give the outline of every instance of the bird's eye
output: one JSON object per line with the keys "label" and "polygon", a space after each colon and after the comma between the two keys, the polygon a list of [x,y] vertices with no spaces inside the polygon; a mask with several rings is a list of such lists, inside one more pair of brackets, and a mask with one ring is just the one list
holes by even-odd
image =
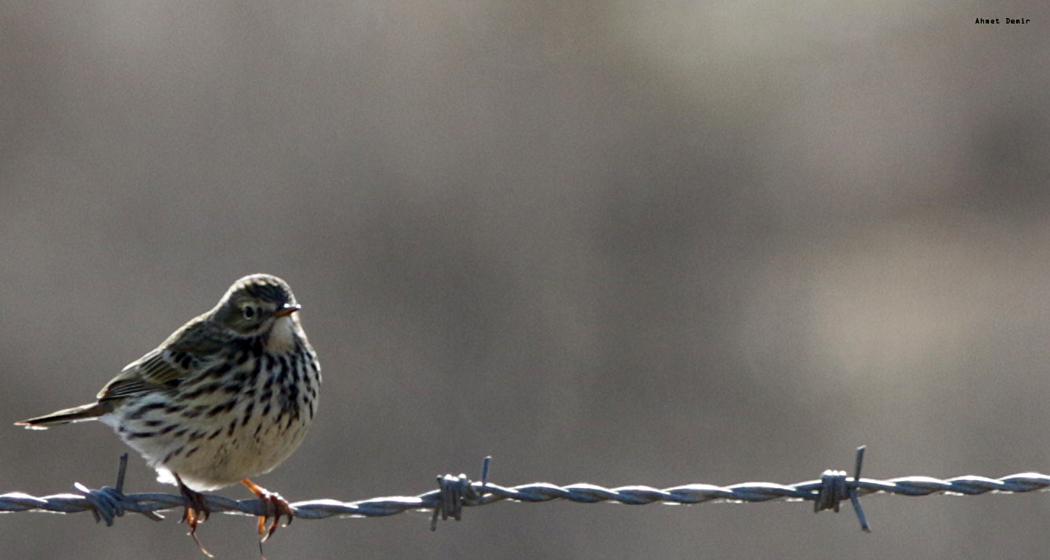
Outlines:
{"label": "bird's eye", "polygon": [[243,308],[243,314],[245,319],[250,320],[254,319],[257,315],[257,311],[254,306],[248,305]]}

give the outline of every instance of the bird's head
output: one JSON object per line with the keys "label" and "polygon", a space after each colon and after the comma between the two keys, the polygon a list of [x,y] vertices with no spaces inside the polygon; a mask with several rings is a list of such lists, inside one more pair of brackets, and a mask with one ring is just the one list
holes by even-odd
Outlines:
{"label": "bird's head", "polygon": [[214,310],[216,320],[241,336],[252,336],[269,332],[280,319],[292,320],[291,315],[300,309],[287,283],[278,277],[266,274],[254,274],[240,279],[232,285]]}

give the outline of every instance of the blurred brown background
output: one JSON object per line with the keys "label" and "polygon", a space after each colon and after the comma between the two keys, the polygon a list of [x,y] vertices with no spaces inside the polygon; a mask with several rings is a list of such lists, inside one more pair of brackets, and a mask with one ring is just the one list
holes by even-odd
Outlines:
{"label": "blurred brown background", "polygon": [[[495,456],[492,481],[654,485],[810,480],[828,468],[851,468],[855,446],[869,444],[865,475],[878,478],[1050,471],[1050,173],[1049,10],[1038,3],[873,2],[733,3],[680,2],[326,1],[43,0],[0,4],[0,338],[3,423],[85,402],[117,371],[215,302],[233,279],[260,270],[285,277],[305,307],[301,317],[323,362],[325,382],[318,420],[300,452],[260,482],[292,499],[357,499],[428,491],[438,473],[476,473],[484,454]],[[852,513],[813,515],[809,505],[782,503],[681,507],[506,503],[466,511],[465,520],[428,532],[428,515],[297,522],[266,547],[268,558],[933,558],[1042,557],[1050,546],[1050,496],[868,497],[865,502],[875,533],[861,534]],[[64,517],[25,513],[0,517],[3,558],[202,558],[181,525],[131,516],[106,529],[86,514]],[[0,489],[41,495],[112,483],[123,444],[97,423],[36,433],[0,428]],[[217,515],[200,529],[201,540],[221,559],[258,559],[251,519]],[[170,491],[134,456],[128,474],[128,491]],[[1029,25],[974,26],[975,17],[1030,17]],[[241,487],[222,494],[247,499]]]}

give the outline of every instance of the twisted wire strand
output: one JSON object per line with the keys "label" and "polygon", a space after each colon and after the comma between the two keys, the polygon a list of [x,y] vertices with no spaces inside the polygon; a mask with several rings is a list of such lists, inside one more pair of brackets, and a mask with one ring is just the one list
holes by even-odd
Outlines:
{"label": "twisted wire strand", "polygon": [[[864,530],[868,527],[857,498],[864,495],[882,493],[916,497],[939,494],[972,496],[987,493],[1025,493],[1050,488],[1050,476],[1032,472],[1014,474],[997,479],[971,475],[940,479],[924,476],[910,476],[883,480],[847,476],[843,471],[825,471],[820,479],[785,485],[765,482],[748,482],[725,486],[706,484],[690,484],[663,489],[642,485],[633,485],[609,488],[587,483],[562,486],[542,482],[506,487],[487,481],[489,461],[486,457],[481,482],[471,480],[464,474],[438,476],[439,488],[416,496],[381,497],[352,502],[324,499],[295,502],[289,505],[295,518],[320,519],[331,517],[382,517],[413,510],[433,510],[433,529],[438,517],[460,519],[463,507],[475,507],[506,500],[531,503],[560,499],[587,504],[608,501],[631,505],[658,503],[673,504],[698,504],[708,502],[729,502],[744,503],[777,500],[814,502],[816,511],[831,509],[838,511],[840,501],[851,500]],[[109,525],[126,512],[139,513],[156,520],[162,519],[156,512],[186,506],[182,495],[148,493],[122,494],[123,462],[117,486],[94,490],[77,483],[74,487],[80,494],[69,493],[38,497],[19,492],[0,494],[0,513],[30,511],[64,513],[93,512],[97,520]],[[255,516],[273,515],[273,505],[263,499],[234,500],[214,495],[205,495],[205,504],[211,511]],[[858,475],[864,448],[858,448]]]}

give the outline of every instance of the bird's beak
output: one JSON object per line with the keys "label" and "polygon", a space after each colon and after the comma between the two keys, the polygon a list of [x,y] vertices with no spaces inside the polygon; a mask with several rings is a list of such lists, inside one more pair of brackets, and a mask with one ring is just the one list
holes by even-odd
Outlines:
{"label": "bird's beak", "polygon": [[274,315],[277,317],[285,317],[290,315],[295,312],[300,310],[301,306],[297,304],[284,304],[281,308],[276,311]]}

